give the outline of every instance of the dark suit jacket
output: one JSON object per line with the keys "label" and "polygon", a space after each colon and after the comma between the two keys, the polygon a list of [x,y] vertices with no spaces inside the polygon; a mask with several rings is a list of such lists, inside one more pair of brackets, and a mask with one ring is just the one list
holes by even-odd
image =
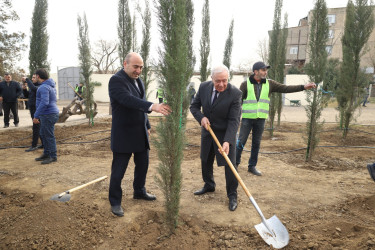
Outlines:
{"label": "dark suit jacket", "polygon": [[144,83],[138,78],[137,81],[140,91],[136,87],[133,79],[128,76],[123,69],[112,76],[109,82],[109,95],[112,108],[112,119],[111,142],[111,148],[113,152],[122,153],[129,153],[142,152],[145,150],[150,148],[149,145],[147,129],[151,129],[147,114],[151,112],[147,111],[152,104],[153,103],[146,101]]}
{"label": "dark suit jacket", "polygon": [[[207,117],[211,124],[211,127],[220,143],[226,142],[230,142],[230,150],[228,156],[233,164],[235,161],[235,156],[236,134],[237,133],[240,120],[241,110],[241,100],[242,92],[237,88],[229,83],[226,90],[220,93],[214,104],[210,104],[214,86],[212,81],[201,83],[201,84],[197,93],[190,107],[190,110],[194,117],[200,124],[203,117]],[[228,164],[218,151],[218,147],[207,130],[202,127],[201,142],[201,159],[206,162],[212,142],[214,145],[217,163],[220,166]]]}

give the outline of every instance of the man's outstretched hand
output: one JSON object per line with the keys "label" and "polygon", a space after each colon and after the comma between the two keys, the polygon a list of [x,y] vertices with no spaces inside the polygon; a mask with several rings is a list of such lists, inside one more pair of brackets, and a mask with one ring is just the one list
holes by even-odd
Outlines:
{"label": "man's outstretched hand", "polygon": [[160,113],[164,115],[169,115],[172,111],[169,105],[165,104],[153,104],[152,107],[152,111],[154,111],[158,113]]}
{"label": "man's outstretched hand", "polygon": [[316,84],[312,82],[310,83],[308,83],[304,85],[304,89],[307,90],[314,88],[316,88]]}

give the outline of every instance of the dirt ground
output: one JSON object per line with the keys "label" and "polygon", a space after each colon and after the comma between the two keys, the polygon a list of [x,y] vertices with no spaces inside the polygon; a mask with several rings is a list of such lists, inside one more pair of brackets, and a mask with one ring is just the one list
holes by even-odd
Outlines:
{"label": "dirt ground", "polygon": [[[262,221],[239,185],[239,205],[235,212],[229,212],[225,189],[224,168],[215,166],[214,173],[217,185],[216,192],[194,197],[193,192],[202,187],[199,153],[200,131],[199,124],[189,117],[186,133],[188,142],[185,149],[182,170],[183,177],[179,224],[175,234],[168,236],[163,220],[164,212],[164,197],[154,178],[157,174],[158,161],[156,149],[153,145],[150,154],[150,163],[146,189],[157,196],[157,200],[152,202],[132,200],[133,162],[129,167],[123,182],[123,207],[126,215],[120,218],[111,214],[108,199],[108,179],[72,193],[71,201],[67,202],[49,201],[51,196],[105,175],[109,176],[112,156],[109,145],[111,118],[105,115],[96,119],[94,127],[89,127],[84,119],[56,126],[56,135],[58,143],[58,162],[44,166],[33,160],[43,152],[40,150],[28,153],[23,150],[30,145],[31,127],[0,129],[0,237],[0,249],[228,249],[270,249],[253,227]],[[375,104],[371,103],[360,115],[356,125],[352,127],[346,140],[341,140],[341,133],[334,122],[334,113],[324,113],[328,121],[321,132],[320,143],[311,162],[305,162],[304,157],[306,143],[303,135],[305,114],[303,107],[293,108],[287,107],[280,126],[272,139],[266,131],[263,137],[258,168],[264,174],[260,178],[248,173],[246,164],[250,152],[243,152],[239,173],[267,219],[276,214],[289,231],[290,241],[286,249],[375,249],[375,183],[369,176],[366,165],[375,161]],[[152,126],[156,126],[160,119],[156,117],[150,117]],[[251,149],[248,142],[245,149]]]}

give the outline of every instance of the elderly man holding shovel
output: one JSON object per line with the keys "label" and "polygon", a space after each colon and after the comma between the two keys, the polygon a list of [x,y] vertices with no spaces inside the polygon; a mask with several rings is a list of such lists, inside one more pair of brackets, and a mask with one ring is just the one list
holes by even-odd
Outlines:
{"label": "elderly man holding shovel", "polygon": [[[218,150],[218,146],[215,143],[208,130],[210,125],[222,146],[222,149],[233,163],[235,160],[235,151],[236,133],[240,122],[241,100],[242,93],[238,88],[228,83],[229,71],[226,66],[222,65],[212,69],[212,81],[205,82],[201,83],[198,91],[190,106],[190,110],[194,117],[202,127],[201,136],[201,159],[202,177],[205,184],[202,189],[198,190],[194,194],[199,195],[215,191],[215,183],[213,173],[213,166],[215,155],[218,166],[225,166],[226,187],[227,195],[229,199],[229,210],[234,211],[237,207],[237,192],[238,182],[227,162]],[[203,113],[201,110],[203,107]]]}

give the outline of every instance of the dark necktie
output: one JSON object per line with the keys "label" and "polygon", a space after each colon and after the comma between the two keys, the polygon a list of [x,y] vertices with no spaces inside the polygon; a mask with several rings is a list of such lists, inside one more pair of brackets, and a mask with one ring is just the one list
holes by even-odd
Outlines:
{"label": "dark necktie", "polygon": [[214,97],[212,103],[213,105],[216,100],[218,96],[218,92],[216,89],[215,92]]}

